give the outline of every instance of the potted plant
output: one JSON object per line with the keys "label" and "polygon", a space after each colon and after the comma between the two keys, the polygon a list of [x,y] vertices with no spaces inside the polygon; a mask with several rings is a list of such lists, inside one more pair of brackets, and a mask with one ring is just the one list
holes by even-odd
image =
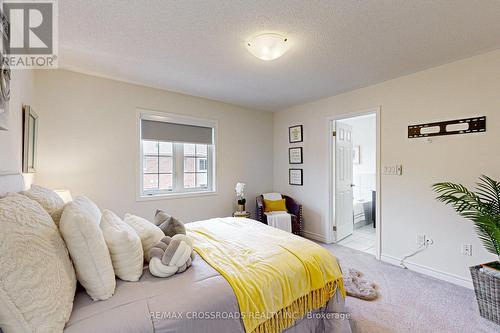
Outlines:
{"label": "potted plant", "polygon": [[244,195],[244,190],[245,184],[243,183],[237,183],[235,189],[235,190],[237,197],[237,201],[238,205],[237,212],[245,212],[245,207],[246,199]]}
{"label": "potted plant", "polygon": [[[482,175],[477,184],[475,191],[471,191],[461,184],[456,184],[449,182],[438,183],[433,185],[434,190],[438,195],[436,199],[450,205],[463,217],[470,220],[474,223],[476,231],[486,250],[495,255],[500,259],[500,182],[493,179],[487,176]],[[471,267],[470,270],[481,315],[486,318],[500,325],[500,263],[498,260],[492,262]]]}

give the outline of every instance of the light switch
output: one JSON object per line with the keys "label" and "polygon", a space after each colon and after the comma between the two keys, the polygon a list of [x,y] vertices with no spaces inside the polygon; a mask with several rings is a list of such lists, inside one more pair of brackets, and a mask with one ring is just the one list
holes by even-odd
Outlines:
{"label": "light switch", "polygon": [[402,174],[402,166],[401,164],[398,164],[394,165],[387,165],[383,167],[383,174],[386,175],[397,175],[401,176]]}

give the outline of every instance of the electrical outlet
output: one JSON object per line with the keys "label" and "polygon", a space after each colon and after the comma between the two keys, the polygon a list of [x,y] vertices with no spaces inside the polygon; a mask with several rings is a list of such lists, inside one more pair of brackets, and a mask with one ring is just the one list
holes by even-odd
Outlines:
{"label": "electrical outlet", "polygon": [[462,247],[462,254],[466,256],[472,256],[472,245],[470,244],[463,244]]}
{"label": "electrical outlet", "polygon": [[421,246],[425,244],[426,242],[426,238],[425,234],[417,234],[416,238],[416,242],[417,246]]}

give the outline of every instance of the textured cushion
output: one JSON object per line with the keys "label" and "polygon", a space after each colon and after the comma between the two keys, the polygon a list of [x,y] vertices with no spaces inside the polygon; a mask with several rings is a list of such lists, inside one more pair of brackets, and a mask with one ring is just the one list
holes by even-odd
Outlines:
{"label": "textured cushion", "polygon": [[93,300],[103,300],[107,299],[113,295],[116,284],[115,276],[109,252],[105,242],[103,234],[100,228],[101,211],[90,199],[80,196],[65,206],[60,223],[59,228],[65,241],[74,264],[78,281],[79,281]]}
{"label": "textured cushion", "polygon": [[22,195],[12,194],[0,200],[0,326],[6,333],[17,332],[62,332],[66,323],[69,319],[72,309],[76,286],[75,272],[63,240],[56,226],[47,212],[36,202]]}
{"label": "textured cushion", "polygon": [[63,209],[65,204],[63,200],[55,191],[36,185],[32,185],[30,189],[26,191],[20,193],[27,196],[31,199],[39,203],[50,215],[56,224],[57,226],[60,220]]}
{"label": "textured cushion", "polygon": [[151,259],[149,265],[149,269],[152,275],[159,277],[168,277],[174,274],[183,272],[190,267],[194,259],[193,240],[187,236],[182,234],[178,234],[173,237],[166,236],[150,250],[150,255]]}
{"label": "textured cushion", "polygon": [[154,219],[154,224],[158,226],[166,236],[172,237],[177,234],[182,234],[186,235],[186,230],[184,224],[180,221],[174,217],[169,215],[169,214],[162,210],[157,210]]}
{"label": "textured cushion", "polygon": [[126,214],[123,221],[134,229],[141,239],[144,255],[146,262],[149,262],[149,250],[165,236],[161,229],[155,225],[151,222],[143,218],[130,214]]}
{"label": "textured cushion", "polygon": [[285,199],[277,200],[268,200],[264,199],[264,210],[265,212],[282,211],[287,211],[286,205],[286,201]]}
{"label": "textured cushion", "polygon": [[100,226],[103,232],[104,238],[110,253],[114,271],[117,277],[122,280],[136,282],[141,276],[143,271],[144,255],[141,240],[133,228],[124,222],[114,213],[108,210],[103,210]]}

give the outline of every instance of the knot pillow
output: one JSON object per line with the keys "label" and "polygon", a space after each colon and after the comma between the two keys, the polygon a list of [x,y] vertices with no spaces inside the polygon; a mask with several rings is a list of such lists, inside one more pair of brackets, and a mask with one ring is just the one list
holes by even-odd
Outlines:
{"label": "knot pillow", "polygon": [[193,245],[192,239],[185,235],[181,234],[178,234],[173,237],[166,236],[161,239],[161,241],[154,245],[150,250],[149,254],[150,258],[149,267],[151,274],[157,277],[168,277],[177,273],[182,273],[189,267],[190,267],[194,258]]}

